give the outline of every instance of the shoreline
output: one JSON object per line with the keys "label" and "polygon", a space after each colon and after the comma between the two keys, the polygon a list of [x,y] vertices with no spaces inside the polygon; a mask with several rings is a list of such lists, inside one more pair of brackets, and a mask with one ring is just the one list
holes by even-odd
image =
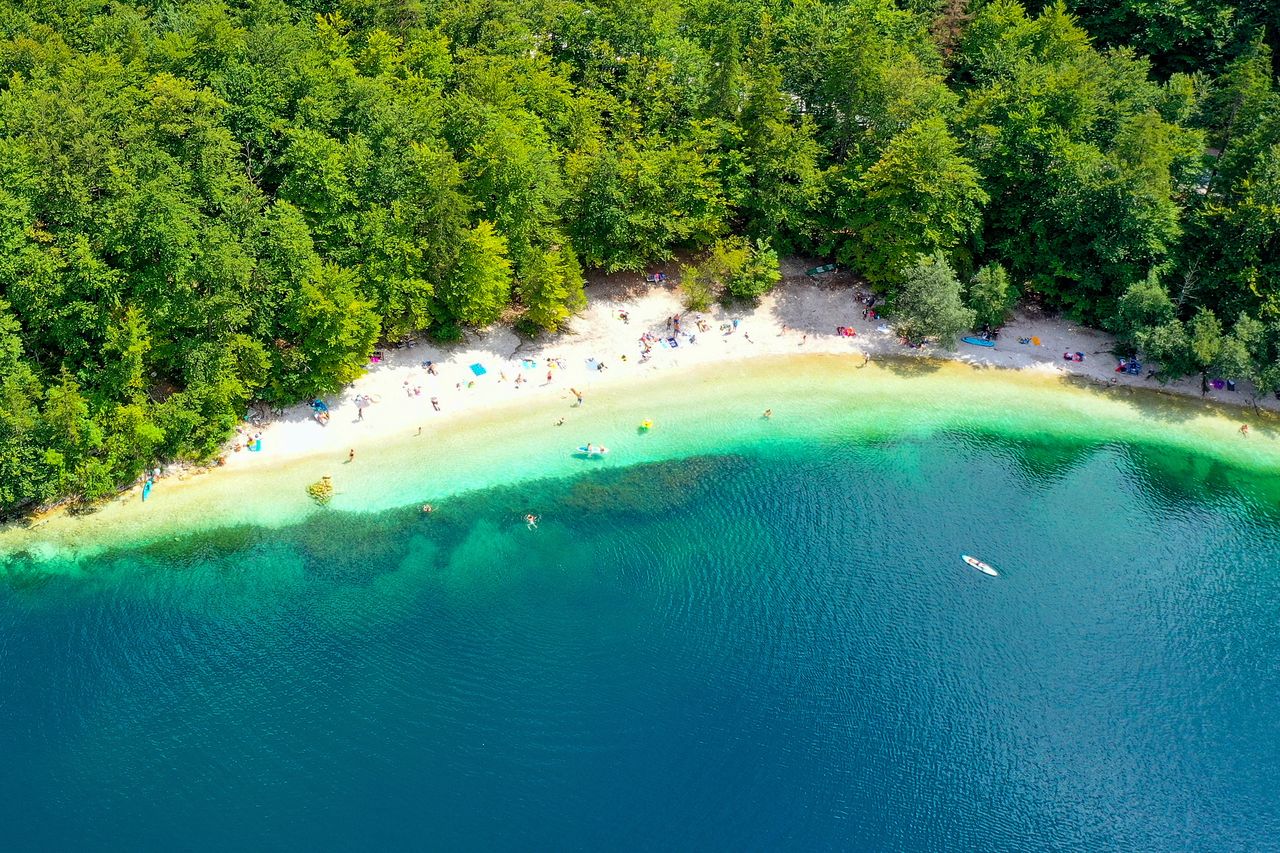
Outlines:
{"label": "shoreline", "polygon": [[[240,441],[261,433],[263,453],[227,451],[224,465],[202,466],[204,471],[317,454],[343,454],[407,432],[415,435],[452,422],[458,414],[534,398],[573,401],[571,388],[583,392],[588,407],[593,393],[627,378],[766,356],[823,354],[952,361],[978,368],[991,367],[1081,379],[1097,385],[1202,400],[1208,409],[1237,408],[1250,418],[1260,412],[1280,412],[1280,400],[1251,398],[1243,381],[1238,391],[1214,390],[1202,396],[1197,376],[1166,383],[1115,372],[1112,335],[1021,309],[1006,325],[993,349],[959,343],[954,351],[930,345],[915,349],[903,346],[884,321],[862,319],[856,286],[813,283],[803,275],[804,262],[787,259],[784,282],[754,305],[718,306],[702,314],[683,310],[678,284],[643,285],[634,273],[598,277],[588,289],[588,304],[558,335],[536,340],[522,339],[508,326],[470,333],[461,343],[445,346],[423,343],[386,351],[365,375],[328,400],[330,420],[326,427],[314,422],[309,406],[298,404],[261,423],[242,426]],[[641,363],[640,335],[655,335],[650,360]],[[361,395],[374,398],[361,419],[356,401]],[[1085,352],[1085,362],[1066,362],[1062,352]],[[684,320],[678,336],[666,320],[677,314]],[[1040,338],[1039,347],[1016,343],[1021,338]],[[835,331],[841,325],[856,331],[846,338]],[[480,365],[486,372],[476,376],[470,365]],[[665,341],[674,336],[679,344],[674,350]],[[698,331],[697,319],[706,323],[709,331]],[[423,367],[432,361],[436,375]]]}
{"label": "shoreline", "polygon": [[[183,510],[226,523],[284,524],[316,508],[290,491],[269,502],[256,492],[287,483],[298,492],[321,475],[340,472],[345,480],[369,479],[371,470],[395,485],[390,494],[411,493],[404,472],[439,467],[438,455],[445,452],[457,483],[494,482],[504,475],[485,466],[525,442],[554,457],[561,445],[594,442],[640,422],[626,403],[659,420],[658,434],[646,440],[648,448],[670,446],[668,404],[716,415],[761,388],[756,418],[775,399],[833,396],[846,383],[799,389],[787,371],[845,372],[859,396],[884,384],[879,415],[911,431],[916,415],[928,421],[928,411],[971,411],[985,394],[998,418],[1000,395],[1006,407],[1019,407],[1018,394],[1050,390],[1061,409],[1053,431],[1087,432],[1089,415],[1073,410],[1067,389],[1095,398],[1099,408],[1146,408],[1140,419],[1165,406],[1178,412],[1172,421],[1212,420],[1215,443],[1230,435],[1240,416],[1229,400],[1199,401],[1199,382],[1185,382],[1195,393],[1111,373],[1110,337],[1059,321],[1020,316],[1008,324],[996,348],[907,349],[877,321],[863,320],[855,289],[790,281],[753,306],[719,308],[703,315],[710,331],[698,331],[687,319],[675,350],[655,343],[649,360],[641,363],[639,338],[644,331],[665,336],[667,318],[681,309],[676,287],[647,287],[636,293],[625,281],[593,284],[589,304],[566,332],[545,341],[522,341],[510,328],[494,328],[449,347],[418,345],[391,351],[364,376],[329,401],[331,418],[327,427],[316,423],[308,406],[295,406],[262,425],[245,424],[245,435],[262,434],[262,451],[227,452],[226,465],[204,467],[170,466],[145,506],[136,485],[89,513],[72,515],[63,507],[0,527],[0,553],[42,542],[45,530],[61,545],[86,540],[132,538],[114,526],[145,528],[158,536],[167,517],[177,530],[200,526],[173,514]],[[1048,357],[1061,347],[1086,351],[1084,363],[1057,363]],[[632,446],[603,464],[632,464],[649,459]],[[501,453],[474,455],[466,437],[501,444]],[[1276,428],[1260,429],[1248,452],[1271,446]],[[368,488],[363,497],[368,508],[386,508],[387,494]],[[736,426],[707,423],[701,428],[733,438]],[[360,419],[356,404],[358,394],[377,398]],[[1235,456],[1243,449],[1212,445],[1205,452]],[[1038,334],[1044,345],[1035,349],[1015,341]],[[855,328],[856,337],[836,335],[837,324]],[[519,466],[525,477],[537,466],[517,456]],[[572,387],[585,394],[582,406],[575,408]],[[337,502],[346,510],[362,506],[345,498]],[[892,406],[915,407],[905,419]],[[950,377],[940,384],[927,377],[933,373]],[[435,376],[422,367],[428,359],[436,366]],[[472,363],[485,366],[482,376],[471,371]],[[548,382],[548,357],[564,365],[551,368]],[[357,464],[346,469],[351,450]]]}

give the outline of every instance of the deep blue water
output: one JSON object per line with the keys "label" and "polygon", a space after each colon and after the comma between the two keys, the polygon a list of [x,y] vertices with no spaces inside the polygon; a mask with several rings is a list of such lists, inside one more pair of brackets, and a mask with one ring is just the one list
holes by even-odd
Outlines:
{"label": "deep blue water", "polygon": [[[953,434],[920,442],[688,460],[458,497],[427,519],[410,510],[365,519],[332,513],[287,531],[230,530],[94,560],[80,577],[49,577],[15,559],[0,582],[0,805],[5,850],[292,850],[402,848],[532,849],[1213,850],[1280,849],[1280,530],[1263,482],[1211,465],[1119,448],[1041,448]],[[978,553],[1003,571],[993,580],[962,565],[960,552]],[[543,516],[537,531],[520,521],[528,510]]]}

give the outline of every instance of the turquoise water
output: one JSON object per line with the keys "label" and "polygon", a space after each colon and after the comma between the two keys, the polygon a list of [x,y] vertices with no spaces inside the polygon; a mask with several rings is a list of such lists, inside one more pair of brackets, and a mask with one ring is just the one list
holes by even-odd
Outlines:
{"label": "turquoise water", "polygon": [[[228,528],[83,559],[72,574],[12,556],[0,579],[0,809],[10,850],[490,848],[877,849],[1276,849],[1280,830],[1280,631],[1280,527],[1268,479],[1169,449],[1015,441],[967,430],[892,441],[824,441],[660,462],[465,494],[442,501],[430,518],[410,508],[363,515],[326,512],[284,529]],[[959,553],[977,553],[1003,572],[992,580],[962,565]],[[536,531],[520,520],[527,511],[542,515]]]}

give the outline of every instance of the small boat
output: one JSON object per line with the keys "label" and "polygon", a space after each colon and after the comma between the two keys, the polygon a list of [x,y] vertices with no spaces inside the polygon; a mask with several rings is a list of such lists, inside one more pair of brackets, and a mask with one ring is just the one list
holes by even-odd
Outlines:
{"label": "small boat", "polygon": [[965,563],[983,573],[994,577],[998,575],[997,571],[990,565],[974,557],[966,555],[961,555],[962,559]]}
{"label": "small boat", "polygon": [[960,339],[964,342],[972,345],[984,347],[995,347],[995,342],[987,339],[969,336]]}
{"label": "small boat", "polygon": [[590,456],[602,456],[608,453],[609,451],[607,447],[588,444],[588,445],[578,447],[576,452]]}

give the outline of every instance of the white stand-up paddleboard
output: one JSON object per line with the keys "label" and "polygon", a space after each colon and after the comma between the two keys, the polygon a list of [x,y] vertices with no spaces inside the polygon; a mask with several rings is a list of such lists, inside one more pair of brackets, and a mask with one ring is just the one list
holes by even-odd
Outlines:
{"label": "white stand-up paddleboard", "polygon": [[998,572],[990,565],[974,557],[966,555],[961,555],[962,559],[965,563],[983,573],[994,577],[998,576]]}

